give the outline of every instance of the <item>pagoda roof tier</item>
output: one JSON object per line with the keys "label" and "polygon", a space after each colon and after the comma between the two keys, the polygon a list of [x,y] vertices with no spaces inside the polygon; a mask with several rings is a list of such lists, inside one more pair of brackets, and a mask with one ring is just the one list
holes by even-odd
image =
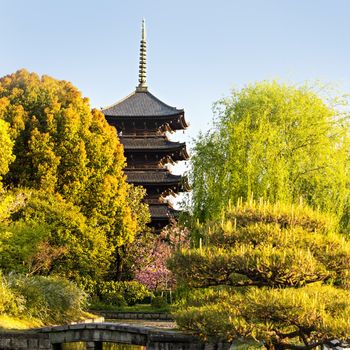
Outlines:
{"label": "pagoda roof tier", "polygon": [[124,169],[127,176],[127,181],[132,183],[139,184],[139,183],[146,184],[155,184],[162,183],[177,184],[181,182],[182,176],[178,175],[174,175],[167,171],[162,169],[160,170],[132,170]]}
{"label": "pagoda roof tier", "polygon": [[173,107],[166,104],[160,100],[148,91],[137,91],[137,90],[132,93],[123,99],[117,102],[111,106],[101,110],[106,116],[121,117],[151,117],[170,116],[175,115],[184,114],[184,110]]}
{"label": "pagoda roof tier", "polygon": [[127,178],[127,182],[130,183],[147,187],[173,187],[177,191],[188,191],[191,189],[187,183],[186,178],[180,175],[173,175],[168,171],[163,169],[157,170],[140,170],[128,169],[124,169]]}
{"label": "pagoda roof tier", "polygon": [[140,138],[132,137],[127,137],[119,136],[120,140],[123,145],[126,152],[145,152],[143,151],[152,152],[156,152],[163,153],[165,152],[170,154],[173,152],[180,151],[182,158],[181,160],[185,160],[190,159],[186,149],[186,143],[176,142],[169,141],[166,137],[149,137],[145,138],[139,137]]}
{"label": "pagoda roof tier", "polygon": [[152,219],[158,219],[169,220],[170,218],[175,216],[179,211],[172,208],[166,204],[149,204],[149,208]]}
{"label": "pagoda roof tier", "polygon": [[107,114],[102,110],[109,124],[115,126],[120,134],[120,132],[131,135],[136,134],[147,134],[152,133],[155,135],[159,135],[159,133],[171,132],[171,133],[177,130],[182,130],[186,129],[189,125],[186,121],[183,114],[179,114],[164,116],[111,116]]}

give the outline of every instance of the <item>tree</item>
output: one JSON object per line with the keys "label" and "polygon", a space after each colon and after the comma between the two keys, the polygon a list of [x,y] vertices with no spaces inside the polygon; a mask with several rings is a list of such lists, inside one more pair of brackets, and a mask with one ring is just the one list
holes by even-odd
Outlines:
{"label": "tree", "polygon": [[272,202],[281,201],[297,204],[301,196],[305,202],[314,207],[337,214],[343,220],[342,224],[346,226],[349,219],[348,209],[349,205],[349,117],[346,108],[336,108],[336,103],[345,104],[346,100],[337,99],[327,102],[306,86],[299,87],[283,85],[276,82],[263,82],[248,86],[239,91],[234,90],[231,97],[219,101],[215,106],[216,119],[213,129],[206,134],[201,134],[195,142],[193,153],[191,174],[193,194],[193,214],[200,222],[220,216],[221,212],[230,202],[235,203],[240,198],[247,199],[251,197],[268,199]]}
{"label": "tree", "polygon": [[7,204],[6,208],[1,208],[3,212],[2,221],[0,225],[0,269],[7,273],[13,272],[24,273],[28,275],[36,274],[47,275],[58,275],[78,281],[83,278],[98,280],[105,276],[113,259],[114,246],[109,241],[103,229],[89,227],[87,218],[80,211],[78,207],[66,201],[58,194],[49,194],[43,191],[33,190],[18,191],[3,194],[0,201]]}
{"label": "tree", "polygon": [[[10,123],[10,132],[14,145],[15,161],[11,163],[9,170],[4,177],[4,184],[14,187],[19,186],[43,190],[49,193],[59,193],[62,197],[80,208],[82,212],[89,220],[89,225],[106,232],[109,240],[116,247],[133,240],[135,233],[140,232],[149,218],[147,206],[140,202],[143,195],[142,191],[138,191],[134,194],[135,189],[126,183],[123,169],[125,162],[122,146],[119,142],[114,128],[109,126],[101,112],[90,108],[88,99],[82,97],[80,92],[69,82],[57,80],[47,76],[40,77],[34,73],[29,73],[24,69],[0,79],[0,118]],[[138,208],[139,212],[134,212],[133,208]]]}
{"label": "tree", "polygon": [[199,247],[177,251],[169,262],[169,266],[179,283],[195,291],[189,294],[175,314],[176,321],[180,327],[194,332],[206,338],[217,338],[231,342],[242,338],[246,341],[258,341],[268,349],[277,349],[307,350],[326,345],[333,348],[350,337],[350,240],[335,232],[337,223],[335,218],[312,210],[302,205],[295,206],[252,202],[246,203],[239,202],[234,208],[229,208],[222,218],[202,226],[202,243]]}
{"label": "tree", "polygon": [[6,174],[7,173],[9,169],[9,165],[14,159],[14,157],[12,153],[13,143],[11,139],[10,140],[9,129],[9,124],[4,121],[0,119],[0,147],[1,151],[0,156],[0,185],[1,187],[1,182],[2,176]]}
{"label": "tree", "polygon": [[145,285],[152,291],[163,291],[169,289],[173,289],[175,285],[175,280],[173,275],[167,267],[166,262],[177,249],[189,247],[189,233],[186,228],[175,222],[165,227],[157,237],[152,232],[150,235],[142,236],[137,240],[137,244],[131,248],[130,253],[132,256],[134,275],[135,280]]}

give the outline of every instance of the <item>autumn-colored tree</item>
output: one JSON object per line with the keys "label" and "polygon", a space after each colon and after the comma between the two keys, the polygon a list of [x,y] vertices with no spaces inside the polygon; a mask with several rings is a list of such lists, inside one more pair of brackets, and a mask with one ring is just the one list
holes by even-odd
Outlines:
{"label": "autumn-colored tree", "polygon": [[273,82],[261,82],[246,87],[241,90],[234,90],[231,96],[218,102],[215,106],[216,119],[213,127],[207,134],[203,134],[196,140],[193,151],[191,176],[193,192],[193,210],[194,218],[202,222],[215,217],[219,217],[230,201],[234,204],[240,198],[247,199],[252,196],[256,198],[262,197],[272,202],[281,201],[297,204],[301,196],[305,202],[316,208],[337,214],[345,228],[349,219],[349,176],[350,172],[349,153],[349,111],[343,106],[347,101],[339,98],[329,101],[314,92],[315,90],[306,86],[297,87]]}
{"label": "autumn-colored tree", "polygon": [[[126,183],[123,169],[125,162],[122,146],[119,142],[114,128],[108,125],[102,113],[96,109],[91,110],[88,99],[82,97],[80,92],[69,82],[55,79],[21,70],[0,79],[0,118],[10,124],[10,134],[14,143],[15,161],[10,164],[10,169],[4,177],[4,183],[14,187],[19,186],[43,190],[49,193],[59,193],[66,200],[81,208],[82,213],[89,219],[89,225],[104,231],[113,245],[118,246],[133,240],[135,234],[141,230],[149,218],[146,205],[140,202],[144,193],[139,190],[134,195],[135,189]],[[138,213],[132,210],[138,207]]]}
{"label": "autumn-colored tree", "polygon": [[219,220],[215,220],[203,226],[201,230],[202,237],[201,244],[195,248],[176,251],[169,265],[179,283],[195,291],[187,296],[174,316],[180,327],[196,333],[207,339],[212,338],[231,342],[235,340],[253,341],[269,349],[309,350],[324,345],[333,348],[350,338],[350,240],[335,231],[337,223],[335,218],[314,211],[302,205],[295,206],[252,201],[247,203],[240,202],[234,207],[227,210]]}

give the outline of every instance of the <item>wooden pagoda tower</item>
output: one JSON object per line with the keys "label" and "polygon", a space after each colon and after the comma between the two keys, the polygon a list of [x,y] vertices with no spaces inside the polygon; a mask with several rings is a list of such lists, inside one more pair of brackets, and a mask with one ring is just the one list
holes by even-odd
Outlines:
{"label": "wooden pagoda tower", "polygon": [[178,130],[182,130],[188,127],[184,115],[184,110],[167,105],[149,92],[146,81],[146,37],[145,24],[143,20],[142,25],[142,37],[140,47],[139,83],[134,92],[113,105],[102,110],[109,124],[116,127],[120,140],[123,145],[127,163],[125,170],[128,182],[145,188],[147,193],[144,201],[149,205],[151,216],[151,226],[157,229],[161,229],[169,223],[172,217],[176,216],[177,211],[164,198],[170,195],[174,196],[179,192],[189,190],[187,183],[181,175],[173,175],[167,168],[167,164],[174,164],[175,162],[189,159],[185,143],[173,142],[168,139],[167,132],[172,133]]}

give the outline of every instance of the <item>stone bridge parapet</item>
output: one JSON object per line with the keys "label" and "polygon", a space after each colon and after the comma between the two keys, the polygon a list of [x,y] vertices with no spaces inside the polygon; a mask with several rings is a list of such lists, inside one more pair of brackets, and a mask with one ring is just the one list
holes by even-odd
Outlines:
{"label": "stone bridge parapet", "polygon": [[149,350],[225,350],[229,348],[229,344],[212,344],[206,343],[194,336],[184,333],[176,331],[156,329],[156,328],[127,324],[102,322],[104,323],[97,323],[79,324],[51,327],[47,327],[35,330],[36,333],[44,334],[48,334],[54,350],[62,350],[62,343],[82,341],[87,342],[87,350],[102,350],[102,343],[107,342],[125,344],[130,344],[144,346]]}
{"label": "stone bridge parapet", "polygon": [[223,343],[205,343],[198,338],[192,335],[172,330],[166,330],[138,325],[102,322],[100,323],[83,323],[40,328],[24,332],[8,333],[0,333],[0,350],[63,350],[63,343],[80,342],[87,342],[86,350],[102,350],[104,342],[145,346],[149,350],[225,350],[229,349],[229,344]]}

